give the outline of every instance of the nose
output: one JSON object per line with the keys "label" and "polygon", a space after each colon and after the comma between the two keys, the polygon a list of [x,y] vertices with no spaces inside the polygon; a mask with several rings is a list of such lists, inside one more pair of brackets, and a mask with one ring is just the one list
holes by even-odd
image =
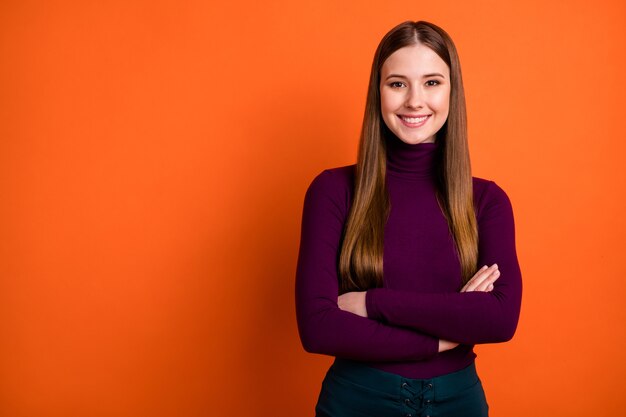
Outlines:
{"label": "nose", "polygon": [[405,105],[408,108],[415,109],[423,107],[423,96],[421,91],[418,86],[414,86],[407,90],[407,95]]}

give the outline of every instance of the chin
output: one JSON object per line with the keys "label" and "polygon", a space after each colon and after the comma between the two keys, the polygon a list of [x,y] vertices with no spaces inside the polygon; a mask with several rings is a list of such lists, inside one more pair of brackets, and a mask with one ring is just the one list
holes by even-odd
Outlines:
{"label": "chin", "polygon": [[434,142],[434,138],[408,138],[396,135],[402,142],[413,145],[424,143],[430,143]]}

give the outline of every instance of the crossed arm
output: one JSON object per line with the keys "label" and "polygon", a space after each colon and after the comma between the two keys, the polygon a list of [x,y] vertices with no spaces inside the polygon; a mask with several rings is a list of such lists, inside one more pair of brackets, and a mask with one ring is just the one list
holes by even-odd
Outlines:
{"label": "crossed arm", "polygon": [[459,292],[434,294],[400,291],[380,287],[366,292],[365,299],[368,317],[383,323],[406,327],[424,332],[440,338],[464,344],[494,343],[509,341],[516,331],[521,307],[522,287],[521,273],[516,254],[514,218],[510,200],[503,190],[493,182],[488,182],[478,203],[479,209],[477,214],[479,238],[478,265],[492,265],[496,263],[499,276],[493,276],[493,271],[478,270],[469,287]]}
{"label": "crossed arm", "polygon": [[[460,291],[460,293],[479,292],[489,292],[493,290],[495,281],[500,277],[500,272],[496,263],[490,266],[485,265],[479,269]],[[338,298],[338,305],[341,310],[347,311],[362,317],[368,317],[367,308],[367,291],[345,293]],[[412,311],[412,307],[415,303],[419,303],[418,296],[409,293],[408,297],[404,297],[409,309],[395,306],[389,315],[398,317],[396,324],[414,328],[421,329],[420,325],[418,321],[412,321],[412,317],[416,314],[420,314]],[[439,350],[441,351],[456,347],[459,343],[443,339],[439,339]],[[456,340],[460,340],[461,336],[452,331],[442,333],[440,337],[444,337]],[[379,320],[388,322],[382,312],[379,312]],[[396,310],[408,310],[408,318],[404,317],[402,312]],[[494,339],[493,342],[509,340],[509,338],[504,335],[504,340]],[[466,344],[474,344],[480,342],[474,341],[465,341]],[[440,326],[431,326],[432,328],[436,329]]]}
{"label": "crossed arm", "polygon": [[301,242],[296,279],[296,311],[301,339],[306,351],[363,360],[387,361],[427,359],[460,343],[467,344],[501,342],[511,339],[516,328],[521,304],[521,275],[516,255],[513,216],[509,198],[494,182],[488,186],[489,203],[482,206],[479,215],[479,265],[492,265],[497,262],[499,268],[481,269],[467,285],[457,293],[430,294],[379,288],[359,293],[347,293],[338,298],[338,284],[336,263],[347,206],[350,196],[336,184],[335,173],[325,171],[314,180],[306,194],[303,215]]}

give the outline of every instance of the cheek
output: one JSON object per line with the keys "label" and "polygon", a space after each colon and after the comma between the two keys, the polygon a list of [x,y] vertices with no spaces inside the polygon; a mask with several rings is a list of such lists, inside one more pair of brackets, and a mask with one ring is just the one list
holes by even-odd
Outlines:
{"label": "cheek", "polygon": [[392,102],[391,98],[388,94],[386,95],[381,92],[380,99],[381,115],[384,123],[390,128],[393,124],[393,114],[395,109]]}
{"label": "cheek", "polygon": [[381,109],[382,113],[385,113],[387,110],[389,106],[389,99],[387,95],[382,92],[380,94],[380,101]]}
{"label": "cheek", "polygon": [[446,95],[441,95],[433,98],[430,103],[432,110],[436,111],[440,116],[447,117],[449,110],[449,97]]}
{"label": "cheek", "polygon": [[394,112],[398,107],[401,102],[398,97],[398,94],[393,94],[385,93],[387,94],[381,92],[381,110],[383,114],[385,113]]}

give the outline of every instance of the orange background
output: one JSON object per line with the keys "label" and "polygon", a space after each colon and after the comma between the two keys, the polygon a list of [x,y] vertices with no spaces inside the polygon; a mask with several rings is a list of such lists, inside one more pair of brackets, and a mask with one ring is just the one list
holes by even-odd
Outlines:
{"label": "orange background", "polygon": [[299,342],[295,320],[293,292],[302,202],[307,185],[323,168],[354,163],[370,64],[378,41],[386,31],[403,20],[429,20],[445,28],[457,43],[464,71],[474,175],[495,180],[511,197],[516,219],[518,252],[524,280],[522,315],[516,336],[510,343],[477,346],[478,364],[493,416],[614,416],[625,409],[626,282],[623,263],[625,226],[624,111],[625,83],[626,5],[623,1],[461,1],[413,2],[316,1],[224,2],[190,1],[15,1],[0,3],[0,415],[9,417],[140,416],[312,415],[322,378],[332,358],[304,353]]}

